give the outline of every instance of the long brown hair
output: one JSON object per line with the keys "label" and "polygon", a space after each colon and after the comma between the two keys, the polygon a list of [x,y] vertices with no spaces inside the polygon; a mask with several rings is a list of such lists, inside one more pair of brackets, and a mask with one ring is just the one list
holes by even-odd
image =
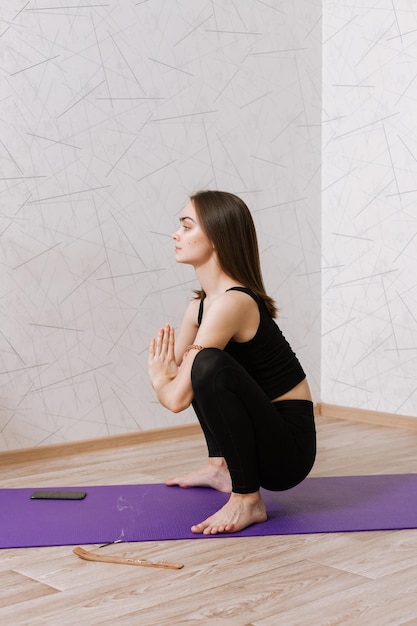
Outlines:
{"label": "long brown hair", "polygon": [[[250,289],[263,299],[272,318],[277,316],[277,308],[273,299],[266,294],[261,271],[258,245],[256,232],[252,217],[248,208],[242,199],[232,193],[212,190],[203,190],[190,196],[203,230],[214,245],[221,268],[228,276]],[[201,299],[205,297],[204,291],[196,291],[197,297]]]}

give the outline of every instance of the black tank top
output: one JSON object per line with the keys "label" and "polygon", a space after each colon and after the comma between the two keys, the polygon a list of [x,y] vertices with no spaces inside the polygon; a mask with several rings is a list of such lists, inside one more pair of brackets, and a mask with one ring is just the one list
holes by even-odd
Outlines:
{"label": "black tank top", "polygon": [[[243,366],[269,397],[271,401],[289,391],[303,380],[306,376],[297,357],[274,320],[269,313],[263,299],[247,288],[241,287],[232,287],[226,291],[234,290],[246,293],[257,302],[260,314],[260,322],[255,336],[247,342],[237,342],[232,340],[225,346],[224,350]],[[200,303],[198,319],[198,324],[201,323],[203,312],[203,299]]]}

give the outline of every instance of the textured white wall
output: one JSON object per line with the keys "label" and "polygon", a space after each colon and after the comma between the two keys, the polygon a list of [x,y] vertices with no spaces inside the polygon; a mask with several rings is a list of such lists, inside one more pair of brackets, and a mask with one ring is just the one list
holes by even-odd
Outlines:
{"label": "textured white wall", "polygon": [[317,400],[320,381],[320,242],[321,2],[315,0],[264,2],[257,0],[172,0],[77,2],[20,0],[2,3],[0,28],[1,72],[0,119],[0,316],[0,450],[104,436],[194,420],[191,410],[176,416],[158,407],[148,381],[146,364],[148,339],[165,320],[176,325],[195,285],[191,269],[174,265],[171,237],[188,194],[200,188],[220,188],[240,194],[251,207],[258,228],[266,285],[281,306],[281,325],[308,372]]}
{"label": "textured white wall", "polygon": [[323,235],[323,284],[322,401],[335,404],[415,416],[417,412],[417,92],[417,3],[413,0],[380,0],[373,2],[359,0],[349,4],[324,0],[323,7],[323,185],[322,205]]}

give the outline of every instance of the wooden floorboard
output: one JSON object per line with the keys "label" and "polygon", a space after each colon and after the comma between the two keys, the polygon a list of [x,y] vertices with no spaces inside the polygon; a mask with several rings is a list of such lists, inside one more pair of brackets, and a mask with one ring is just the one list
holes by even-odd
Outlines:
{"label": "wooden floorboard", "polygon": [[[346,626],[417,626],[417,530],[240,538],[223,538],[122,544],[106,547],[107,553],[137,558],[184,562],[183,570],[163,570],[83,561],[73,555],[71,546],[0,550],[0,619],[2,624],[67,626],[72,625],[119,624],[149,626],[205,625],[222,626]],[[3,464],[0,483],[1,488],[78,485],[131,484],[141,482],[162,482],[167,476],[196,467],[206,454],[202,436],[187,432],[166,440],[151,439],[110,449],[83,450],[78,454],[42,457],[36,455],[30,460]],[[417,430],[334,418],[326,415],[317,417],[318,439],[318,457],[311,476],[395,473],[417,473]]]}

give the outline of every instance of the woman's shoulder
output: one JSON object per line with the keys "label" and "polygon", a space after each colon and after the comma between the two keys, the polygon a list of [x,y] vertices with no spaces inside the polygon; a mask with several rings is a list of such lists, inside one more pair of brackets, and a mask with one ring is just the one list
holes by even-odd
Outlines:
{"label": "woman's shoulder", "polygon": [[259,307],[259,298],[253,291],[245,287],[236,286],[229,288],[216,299],[216,310],[222,309],[226,309],[236,314],[240,317],[250,310],[257,310]]}
{"label": "woman's shoulder", "polygon": [[[268,309],[268,303],[266,302],[264,297],[252,289],[248,287],[239,286],[235,286],[228,289],[227,293],[235,294],[239,294],[238,299],[240,296],[240,301],[243,307],[245,305],[251,309],[256,309],[260,311],[261,317],[267,316],[273,318],[274,316],[272,311]],[[274,304],[272,300],[271,303]]]}
{"label": "woman's shoulder", "polygon": [[244,320],[246,316],[253,317],[253,315],[259,314],[259,299],[253,291],[243,286],[233,286],[212,298],[208,297],[203,300],[195,299],[198,324],[200,326],[204,315],[204,320],[213,319],[223,320],[226,324],[226,320]]}
{"label": "woman's shoulder", "polygon": [[251,289],[247,287],[240,285],[236,286],[233,286],[226,290],[226,293],[233,292],[242,293],[246,294],[256,301],[259,301],[259,296]]}

